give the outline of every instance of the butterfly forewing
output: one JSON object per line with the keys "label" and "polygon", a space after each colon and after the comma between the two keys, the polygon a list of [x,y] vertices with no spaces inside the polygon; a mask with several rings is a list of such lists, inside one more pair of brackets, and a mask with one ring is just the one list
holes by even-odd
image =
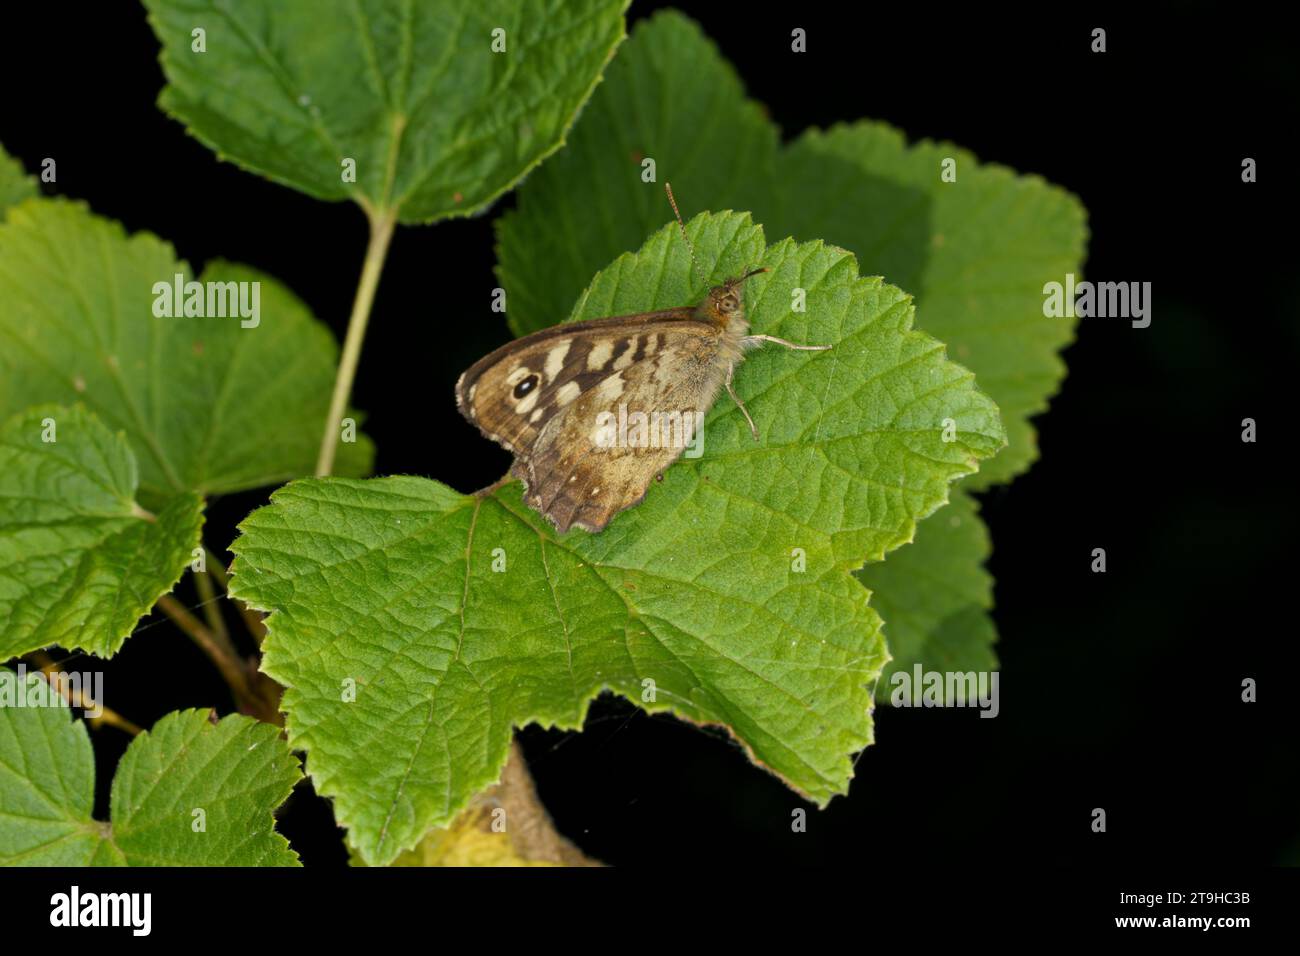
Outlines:
{"label": "butterfly forewing", "polygon": [[[718,360],[723,331],[714,323],[698,319],[692,307],[555,326],[504,346],[471,367],[457,384],[457,400],[462,413],[488,437],[509,449],[516,458],[511,473],[526,483],[525,500],[563,531],[575,524],[598,532],[614,515],[642,500],[651,481],[681,455],[723,380]],[[664,425],[659,431],[636,431],[637,412]],[[618,424],[634,422],[630,434]]]}

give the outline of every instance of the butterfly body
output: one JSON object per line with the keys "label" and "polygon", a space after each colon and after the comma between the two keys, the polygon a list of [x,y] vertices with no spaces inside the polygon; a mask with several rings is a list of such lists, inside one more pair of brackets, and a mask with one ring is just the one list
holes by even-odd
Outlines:
{"label": "butterfly body", "polygon": [[[479,360],[459,378],[456,388],[458,408],[471,423],[514,455],[511,473],[525,484],[524,500],[563,532],[575,525],[599,533],[616,514],[642,501],[651,482],[696,442],[703,419],[723,386],[731,390],[731,376],[747,350],[768,340],[803,349],[770,336],[749,336],[739,287],[750,274],[714,287],[699,305],[557,325],[512,342]],[[650,424],[629,430],[627,421]]]}

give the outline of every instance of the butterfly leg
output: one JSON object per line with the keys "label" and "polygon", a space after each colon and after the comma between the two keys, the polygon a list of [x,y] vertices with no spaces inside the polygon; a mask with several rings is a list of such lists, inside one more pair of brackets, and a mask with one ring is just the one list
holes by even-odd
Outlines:
{"label": "butterfly leg", "polygon": [[794,350],[817,351],[832,349],[830,345],[800,345],[778,337],[763,334],[745,336],[741,343],[745,346],[755,346],[765,342],[772,342]]}
{"label": "butterfly leg", "polygon": [[755,441],[759,441],[759,433],[747,409],[734,390],[732,382],[734,370],[734,365],[729,367],[725,382],[726,389],[733,400],[743,413],[749,425],[753,437]]}

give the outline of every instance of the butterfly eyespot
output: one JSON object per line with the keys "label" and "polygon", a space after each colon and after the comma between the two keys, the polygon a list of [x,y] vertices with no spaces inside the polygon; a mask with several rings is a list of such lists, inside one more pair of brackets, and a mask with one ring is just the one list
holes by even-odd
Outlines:
{"label": "butterfly eyespot", "polygon": [[516,385],[513,391],[513,395],[515,399],[522,399],[532,391],[537,385],[539,381],[539,375],[533,374],[522,380]]}

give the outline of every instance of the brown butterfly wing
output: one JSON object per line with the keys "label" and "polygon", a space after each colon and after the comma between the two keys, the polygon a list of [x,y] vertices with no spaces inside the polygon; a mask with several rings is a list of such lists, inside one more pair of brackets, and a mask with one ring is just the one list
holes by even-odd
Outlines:
{"label": "brown butterfly wing", "polygon": [[[618,513],[642,501],[651,482],[681,455],[694,436],[694,429],[713,402],[723,376],[716,372],[717,334],[705,328],[698,331],[672,330],[659,354],[609,376],[548,423],[528,457],[518,460],[511,472],[525,481],[527,503],[550,519],[561,532],[575,524],[597,533]],[[663,426],[656,440],[630,426],[614,445],[603,444],[597,436],[602,424],[602,413],[608,413],[603,422],[636,420],[636,416],[672,415],[672,424]]]}
{"label": "brown butterfly wing", "polygon": [[[475,363],[459,379],[455,388],[458,407],[464,417],[481,430],[484,435],[517,455],[530,449],[548,418],[611,373],[613,363],[623,358],[624,348],[629,337],[638,337],[640,349],[651,345],[643,336],[651,323],[694,322],[691,307],[634,315],[589,320],[550,327],[504,345]],[[534,373],[538,376],[538,386],[519,398],[513,393],[520,382]],[[578,390],[563,388],[572,381]]]}
{"label": "brown butterfly wing", "polygon": [[[720,329],[714,324],[693,318],[692,308],[554,327],[504,347],[473,366],[457,385],[458,403],[468,418],[516,456],[510,473],[525,482],[525,500],[563,532],[576,525],[600,532],[616,514],[644,499],[649,483],[680,455],[693,436],[695,412],[706,413],[726,372],[719,367]],[[664,430],[673,441],[644,444],[600,441],[598,434],[603,411],[617,419],[622,405],[626,419],[638,412],[680,415]],[[518,399],[514,392],[523,369],[526,376],[538,374],[538,385]]]}

